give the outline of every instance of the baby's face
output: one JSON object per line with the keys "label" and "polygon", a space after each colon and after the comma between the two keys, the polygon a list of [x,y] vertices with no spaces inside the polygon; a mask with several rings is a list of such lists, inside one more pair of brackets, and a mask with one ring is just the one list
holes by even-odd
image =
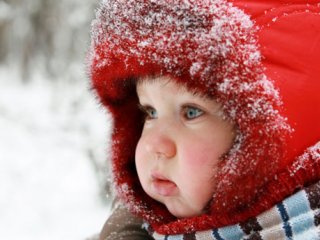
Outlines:
{"label": "baby's face", "polygon": [[215,183],[214,178],[218,170],[217,166],[221,156],[229,150],[233,142],[234,136],[234,125],[222,118],[220,105],[212,99],[196,95],[165,77],[160,77],[155,80],[142,82],[137,85],[137,92],[142,110],[145,112],[146,116],[143,131],[137,146],[135,155],[137,172],[144,191],[152,198],[164,204],[173,215],[180,218],[200,215],[212,197]]}

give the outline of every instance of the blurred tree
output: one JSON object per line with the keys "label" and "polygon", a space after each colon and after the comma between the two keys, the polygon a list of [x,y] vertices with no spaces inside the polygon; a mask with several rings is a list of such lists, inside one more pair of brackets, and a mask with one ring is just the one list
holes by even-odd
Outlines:
{"label": "blurred tree", "polygon": [[8,28],[10,24],[11,18],[10,19],[11,13],[10,15],[11,11],[10,7],[6,1],[1,1],[0,4],[0,63],[2,63],[6,60],[7,56],[8,41],[7,36],[6,38],[8,32]]}
{"label": "blurred tree", "polygon": [[84,60],[86,50],[89,39],[90,22],[93,17],[97,1],[93,0],[82,1],[70,0],[1,0],[0,5],[0,62],[15,65],[20,69],[22,81],[27,81],[33,71],[41,71],[46,74],[51,80],[56,79],[67,71],[71,65],[75,63],[82,64]]}
{"label": "blurred tree", "polygon": [[[76,81],[84,81],[85,75],[84,64],[86,51],[89,43],[90,29],[90,23],[94,16],[94,10],[97,6],[98,0],[87,0],[83,1],[73,0],[0,0],[0,65],[8,67],[9,71],[17,71],[21,83],[27,84],[31,81],[34,74],[40,72],[43,76],[43,81],[55,81],[58,79],[71,82]],[[88,148],[88,158],[95,170],[101,190],[101,194],[105,199],[105,194],[110,192],[108,176],[104,156],[97,156],[91,148],[95,148],[91,144]],[[72,109],[74,115],[79,114],[82,110],[85,99],[80,97],[73,100]],[[54,106],[57,108],[61,107],[66,100],[58,101],[62,98],[59,94],[63,89],[56,89]],[[83,72],[80,80],[75,72]],[[76,124],[69,124],[72,126]]]}

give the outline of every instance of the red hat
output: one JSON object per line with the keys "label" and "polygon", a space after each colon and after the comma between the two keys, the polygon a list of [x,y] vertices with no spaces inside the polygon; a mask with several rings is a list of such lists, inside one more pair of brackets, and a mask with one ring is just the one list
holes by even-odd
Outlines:
{"label": "red hat", "polygon": [[273,179],[276,174],[291,164],[306,148],[315,144],[320,140],[320,98],[318,92],[320,87],[320,6],[314,1],[270,1],[180,0],[110,0],[102,2],[92,25],[92,42],[88,57],[89,72],[93,86],[102,102],[112,114],[114,122],[112,154],[112,169],[115,186],[120,197],[132,211],[145,219],[161,232],[170,233],[166,225],[176,220],[163,205],[150,198],[143,192],[135,168],[134,159],[135,148],[141,132],[143,122],[137,106],[135,83],[140,77],[159,75],[169,75],[176,81],[200,92],[211,94],[223,105],[225,114],[236,123],[238,130],[237,140],[222,162],[217,178],[218,182],[209,212],[197,218],[198,224],[192,224],[192,230],[187,223],[194,221],[188,218],[174,226],[183,225],[178,231],[194,231],[233,222],[220,219],[247,207],[256,202],[257,195],[265,190],[266,184]]}

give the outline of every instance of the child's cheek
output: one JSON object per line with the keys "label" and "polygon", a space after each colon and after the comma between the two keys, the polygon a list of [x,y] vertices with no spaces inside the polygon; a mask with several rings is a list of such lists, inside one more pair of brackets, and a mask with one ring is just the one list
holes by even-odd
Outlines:
{"label": "child's cheek", "polygon": [[185,164],[191,168],[197,168],[197,166],[209,165],[213,164],[215,156],[213,155],[215,155],[210,147],[204,147],[204,143],[197,141],[199,142],[195,142],[187,144],[186,143],[183,153],[183,159],[182,159]]}
{"label": "child's cheek", "polygon": [[135,162],[138,172],[140,172],[142,167],[145,163],[146,162],[145,160],[146,156],[144,148],[142,147],[142,143],[143,142],[139,141],[136,147],[135,154]]}

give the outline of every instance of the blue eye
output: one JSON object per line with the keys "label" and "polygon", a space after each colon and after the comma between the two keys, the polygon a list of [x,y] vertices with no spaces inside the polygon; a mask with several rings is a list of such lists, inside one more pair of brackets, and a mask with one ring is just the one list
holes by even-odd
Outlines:
{"label": "blue eye", "polygon": [[144,119],[145,121],[150,120],[157,118],[158,118],[158,115],[156,110],[152,107],[147,105],[148,106],[144,106],[140,104],[138,104],[138,108],[140,109],[144,116]]}
{"label": "blue eye", "polygon": [[153,119],[158,118],[158,114],[156,110],[152,107],[147,105],[148,106],[144,106],[140,104],[138,104],[138,107],[143,114],[144,115],[144,119],[145,121]]}
{"label": "blue eye", "polygon": [[194,119],[202,115],[203,113],[203,111],[198,108],[190,106],[186,106],[188,107],[185,107],[184,112],[184,117],[189,120]]}
{"label": "blue eye", "polygon": [[158,117],[157,113],[155,109],[150,107],[147,107],[145,110],[146,115],[146,119],[154,119]]}

